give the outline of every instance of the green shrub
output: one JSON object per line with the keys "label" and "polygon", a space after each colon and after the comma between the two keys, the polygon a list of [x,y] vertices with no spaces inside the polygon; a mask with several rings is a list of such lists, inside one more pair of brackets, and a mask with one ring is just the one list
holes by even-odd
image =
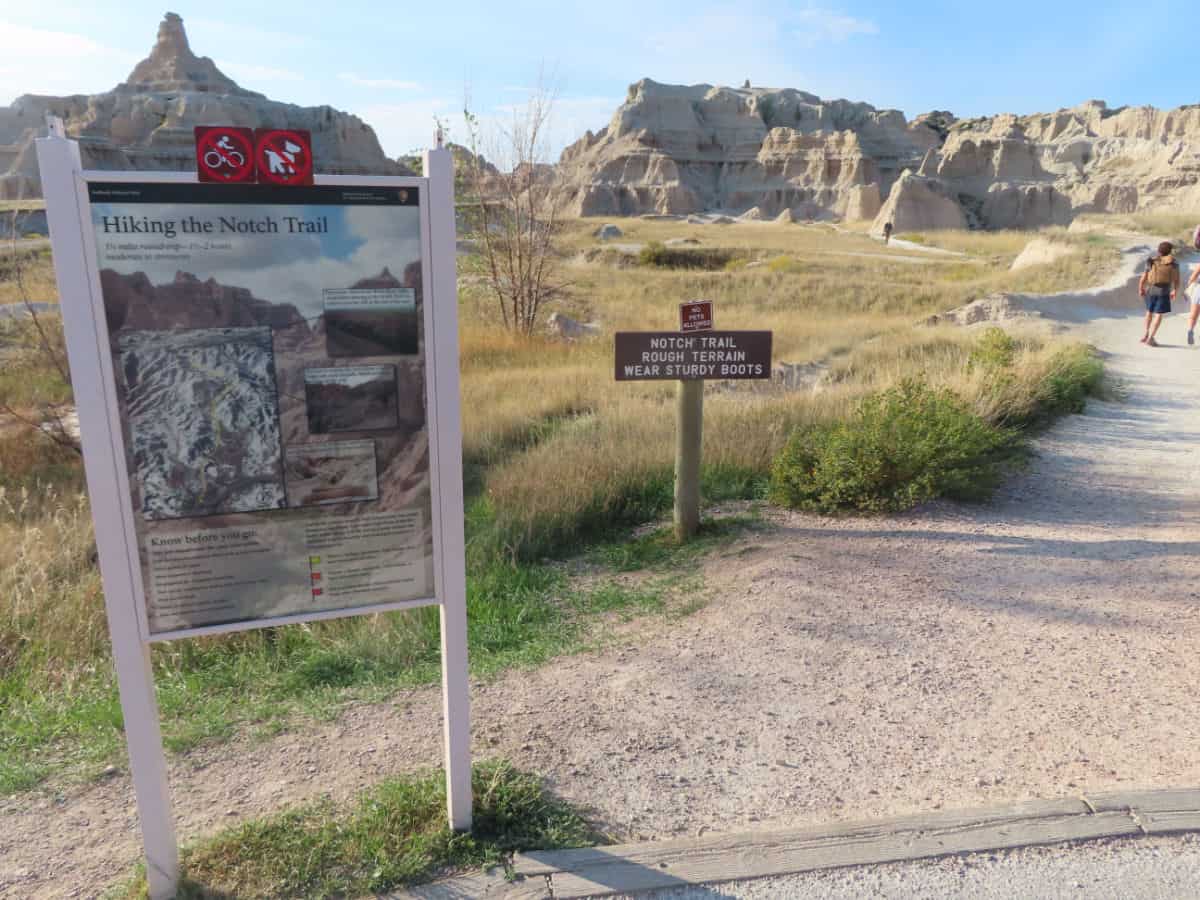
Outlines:
{"label": "green shrub", "polygon": [[1001,328],[993,326],[985,330],[968,357],[967,370],[971,371],[977,368],[985,372],[993,372],[1010,367],[1014,361],[1019,348],[1016,340]]}
{"label": "green shrub", "polygon": [[670,269],[681,269],[719,271],[726,268],[734,260],[746,258],[746,253],[728,248],[708,248],[668,247],[657,241],[651,241],[642,247],[638,255],[639,265]]}
{"label": "green shrub", "polygon": [[907,380],[892,389],[865,397],[849,421],[797,428],[772,466],[771,500],[790,507],[829,512],[846,510],[875,511],[899,511],[937,497],[971,500],[986,499],[999,481],[1007,465],[1019,455],[1022,445],[1017,431],[989,425],[948,389],[934,390],[921,381]]}
{"label": "green shrub", "polygon": [[642,247],[638,255],[638,261],[640,265],[663,267],[667,265],[667,259],[669,252],[663,243],[658,241],[651,241]]}
{"label": "green shrub", "polygon": [[1052,359],[1050,370],[1040,384],[1037,394],[1037,403],[1041,416],[1045,418],[1082,412],[1088,396],[1100,394],[1103,386],[1104,374],[1103,364],[1092,348],[1084,345],[1074,345],[1057,352]]}

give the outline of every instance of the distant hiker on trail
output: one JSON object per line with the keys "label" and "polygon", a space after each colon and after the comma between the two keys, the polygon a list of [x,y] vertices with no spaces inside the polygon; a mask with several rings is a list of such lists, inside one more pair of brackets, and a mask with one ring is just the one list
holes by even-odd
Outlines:
{"label": "distant hiker on trail", "polygon": [[1185,288],[1185,293],[1188,297],[1191,305],[1188,322],[1187,341],[1189,345],[1194,345],[1194,333],[1197,320],[1200,316],[1200,289],[1194,291],[1190,290],[1200,278],[1200,265],[1195,265]]}
{"label": "distant hiker on trail", "polygon": [[1179,265],[1172,255],[1173,247],[1170,242],[1162,242],[1158,247],[1158,255],[1149,259],[1139,282],[1139,293],[1144,300],[1146,309],[1145,330],[1141,342],[1153,347],[1159,346],[1155,340],[1155,335],[1160,327],[1163,315],[1171,312],[1171,302],[1175,297],[1180,285],[1180,274]]}
{"label": "distant hiker on trail", "polygon": [[890,244],[890,240],[893,230],[893,225],[890,221],[884,224],[883,233],[885,245]]}

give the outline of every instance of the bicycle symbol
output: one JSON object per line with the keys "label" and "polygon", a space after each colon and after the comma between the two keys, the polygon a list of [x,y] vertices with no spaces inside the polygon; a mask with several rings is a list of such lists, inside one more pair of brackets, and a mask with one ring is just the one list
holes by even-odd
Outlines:
{"label": "bicycle symbol", "polygon": [[245,156],[230,144],[228,135],[224,135],[205,153],[203,158],[205,166],[212,170],[218,170],[224,165],[236,171],[241,169],[245,164]]}

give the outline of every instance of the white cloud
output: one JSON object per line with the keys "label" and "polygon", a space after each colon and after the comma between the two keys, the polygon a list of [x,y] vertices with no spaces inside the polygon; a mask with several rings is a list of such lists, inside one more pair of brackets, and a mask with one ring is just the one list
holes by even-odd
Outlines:
{"label": "white cloud", "polygon": [[21,25],[0,19],[0,47],[3,47],[5,76],[0,92],[0,104],[10,103],[15,97],[25,93],[62,95],[81,93],[97,93],[111,89],[126,78],[141,57],[136,53],[102,44],[83,35]]}
{"label": "white cloud", "polygon": [[305,76],[300,72],[284,68],[268,66],[252,63],[242,63],[225,60],[214,60],[217,67],[239,82],[249,82],[252,86],[253,82],[290,82],[303,81]]}
{"label": "white cloud", "polygon": [[338,79],[351,85],[373,89],[418,90],[422,86],[415,82],[383,78],[377,79],[364,77],[352,72],[338,73]]}
{"label": "white cloud", "polygon": [[875,35],[879,33],[878,26],[871,20],[861,19],[819,7],[812,7],[795,12],[796,36],[806,45],[811,46],[821,43],[840,43],[856,35]]}

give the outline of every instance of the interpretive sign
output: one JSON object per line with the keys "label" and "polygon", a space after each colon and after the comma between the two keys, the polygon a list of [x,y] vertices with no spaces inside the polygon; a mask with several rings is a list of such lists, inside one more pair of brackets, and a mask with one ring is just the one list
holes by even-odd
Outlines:
{"label": "interpretive sign", "polygon": [[676,332],[616,332],[615,337],[615,378],[619,381],[630,380],[767,379],[771,377],[772,331],[712,331],[693,334],[683,334]]}
{"label": "interpretive sign", "polygon": [[[421,332],[421,191],[335,187],[231,187],[217,192],[199,185],[92,182],[88,188],[120,418],[150,634],[433,596],[435,592]],[[319,594],[311,589],[310,558],[317,556],[335,577],[327,577]]]}
{"label": "interpretive sign", "polygon": [[308,143],[278,132],[257,147],[274,166],[277,184],[244,184],[222,176],[250,155],[229,129],[198,135],[197,154],[225,183],[199,183],[200,174],[84,171],[78,143],[66,139],[61,120],[49,119],[50,135],[37,143],[105,600],[152,900],[177,894],[179,862],[149,649],[157,641],[430,605],[440,609],[448,814],[453,829],[470,828],[472,811],[452,157],[442,146],[424,153],[423,177],[319,176],[314,186]]}
{"label": "interpretive sign", "polygon": [[713,302],[709,300],[695,300],[680,304],[680,331],[686,333],[700,331],[710,331],[714,328]]}

